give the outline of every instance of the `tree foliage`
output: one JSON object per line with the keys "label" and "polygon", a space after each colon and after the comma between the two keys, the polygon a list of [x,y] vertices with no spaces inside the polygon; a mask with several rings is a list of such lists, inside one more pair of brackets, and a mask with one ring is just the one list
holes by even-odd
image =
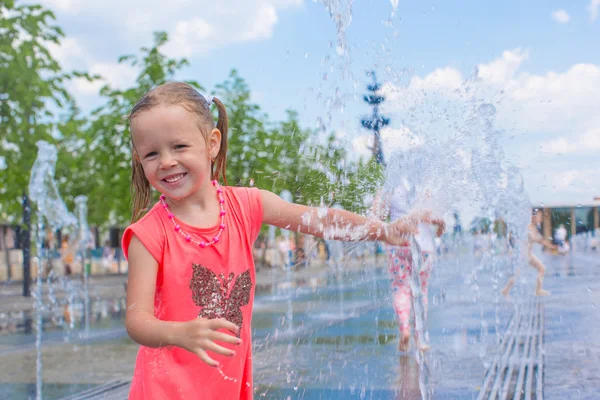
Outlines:
{"label": "tree foliage", "polygon": [[[36,142],[41,139],[56,143],[58,141],[57,126],[58,119],[68,119],[73,110],[72,100],[65,87],[65,83],[72,75],[62,71],[58,62],[53,58],[48,49],[48,43],[58,44],[64,35],[61,29],[52,22],[56,19],[52,12],[37,5],[15,5],[14,1],[0,2],[0,155],[3,169],[0,174],[0,214],[3,220],[16,220],[21,213],[20,197],[27,189],[30,171],[36,156]],[[63,115],[58,115],[57,110],[63,110]]]}
{"label": "tree foliage", "polygon": [[[121,90],[106,84],[98,91],[104,103],[88,115],[81,115],[65,86],[66,80],[76,77],[91,80],[101,78],[77,72],[64,72],[48,50],[48,43],[59,44],[64,32],[53,24],[54,15],[40,6],[32,5],[17,6],[10,2],[0,2],[0,83],[0,157],[4,158],[7,167],[0,175],[0,211],[4,220],[20,216],[20,195],[27,186],[31,167],[36,155],[35,141],[46,140],[59,146],[57,174],[62,195],[71,207],[75,196],[83,194],[88,196],[90,224],[103,226],[128,223],[131,215],[130,181],[131,139],[127,117],[137,100],[150,89],[175,78],[180,70],[189,65],[188,60],[168,58],[162,51],[168,40],[166,32],[155,32],[152,46],[140,48],[138,54],[121,56],[118,61],[136,67],[139,72],[132,86]],[[226,105],[230,122],[227,176],[229,185],[255,186],[278,193],[285,189],[291,192],[295,202],[312,205],[339,203],[348,210],[364,211],[366,197],[374,193],[382,171],[375,162],[348,163],[346,151],[332,134],[324,143],[315,132],[301,127],[297,112],[289,110],[284,121],[271,121],[258,105],[252,102],[250,87],[233,69],[227,79],[215,87],[214,93]],[[205,90],[197,81],[186,81],[200,90]]]}

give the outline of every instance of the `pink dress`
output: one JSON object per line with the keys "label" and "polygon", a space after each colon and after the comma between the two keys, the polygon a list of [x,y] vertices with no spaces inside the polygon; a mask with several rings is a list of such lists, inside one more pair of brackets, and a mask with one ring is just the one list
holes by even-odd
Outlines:
{"label": "pink dress", "polygon": [[[155,316],[164,321],[188,321],[198,317],[207,318],[225,318],[241,327],[240,334],[242,345],[236,346],[219,342],[222,346],[234,349],[237,356],[228,357],[209,352],[210,356],[221,364],[220,369],[209,366],[196,355],[178,347],[159,348],[155,349],[141,346],[137,357],[129,399],[252,399],[253,395],[251,344],[251,315],[253,306],[255,282],[255,272],[252,249],[261,227],[263,214],[260,192],[255,188],[222,187],[225,201],[225,228],[217,244],[203,249],[185,240],[180,233],[175,232],[172,223],[167,217],[167,211],[158,203],[141,219],[127,228],[123,236],[122,246],[126,257],[132,234],[137,237],[159,263],[154,306]],[[200,239],[210,241],[219,229],[219,225],[202,229],[193,227],[178,221],[181,229]]]}

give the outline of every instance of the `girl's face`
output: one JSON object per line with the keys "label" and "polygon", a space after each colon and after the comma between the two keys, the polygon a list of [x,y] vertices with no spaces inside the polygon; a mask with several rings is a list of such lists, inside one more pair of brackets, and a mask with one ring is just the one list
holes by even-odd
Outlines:
{"label": "girl's face", "polygon": [[542,215],[540,211],[539,211],[532,215],[532,223],[537,224],[539,224],[538,225],[542,223]]}
{"label": "girl's face", "polygon": [[221,138],[220,133],[216,128],[211,131],[207,141],[199,128],[195,116],[181,106],[160,105],[152,109],[141,113],[132,120],[131,125],[133,142],[136,155],[141,163],[146,177],[154,188],[168,197],[175,200],[180,200],[194,194],[205,185],[210,185],[210,173],[211,159],[217,156]]}

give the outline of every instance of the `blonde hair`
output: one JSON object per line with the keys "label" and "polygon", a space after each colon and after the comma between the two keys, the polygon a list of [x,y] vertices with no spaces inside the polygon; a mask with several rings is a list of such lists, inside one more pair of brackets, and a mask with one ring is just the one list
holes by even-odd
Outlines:
{"label": "blonde hair", "polygon": [[[226,185],[226,164],[228,119],[226,109],[222,102],[216,98],[212,98],[212,102],[218,107],[218,119],[216,125],[210,107],[210,103],[195,88],[188,84],[180,82],[170,82],[159,86],[147,92],[133,107],[128,117],[129,123],[142,112],[150,110],[154,107],[164,104],[181,106],[196,117],[201,132],[208,139],[204,129],[208,126],[211,130],[216,127],[221,133],[221,144],[217,155],[211,164],[211,179],[219,180],[221,176]],[[141,162],[135,155],[135,148],[131,139],[132,162],[131,188],[133,203],[132,223],[141,218],[151,203],[151,186],[144,173]]]}

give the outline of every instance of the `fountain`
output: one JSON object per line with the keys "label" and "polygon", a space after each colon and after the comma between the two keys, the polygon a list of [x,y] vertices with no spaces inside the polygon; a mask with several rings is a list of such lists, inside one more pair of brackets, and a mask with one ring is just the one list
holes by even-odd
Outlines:
{"label": "fountain", "polygon": [[[290,251],[283,255],[283,267],[285,268],[287,289],[289,292],[287,298],[286,327],[287,333],[290,334],[293,330],[293,306],[292,301],[293,283],[292,285],[293,277],[293,265],[292,252]],[[293,202],[293,197],[290,191],[286,190],[282,190],[279,196],[284,200],[288,202]],[[281,232],[285,242],[289,247],[290,239],[290,231],[284,229]]]}
{"label": "fountain", "polygon": [[[91,236],[86,220],[87,207],[86,203],[87,199],[83,195],[76,200],[78,219],[70,212],[61,197],[55,179],[55,172],[57,160],[57,148],[45,141],[37,141],[38,153],[32,168],[29,189],[30,199],[36,204],[36,235],[37,273],[36,286],[34,294],[34,307],[36,326],[36,399],[42,399],[42,348],[43,326],[43,314],[48,311],[53,312],[54,310],[48,309],[43,300],[43,246],[45,233],[48,226],[53,232],[62,229],[69,230],[78,233],[69,245],[77,248],[80,254],[89,243]],[[84,316],[86,323],[86,333],[89,333],[89,296],[86,278],[84,289]],[[50,275],[46,283],[48,287],[50,302],[50,306],[58,304]],[[68,287],[68,306],[71,311],[74,300],[74,288],[67,283]],[[73,328],[73,317],[68,325]],[[57,279],[59,285],[65,283]]]}
{"label": "fountain", "polygon": [[82,264],[82,273],[84,278],[83,285],[84,311],[85,336],[89,336],[90,320],[89,276],[91,261],[89,261],[88,251],[93,244],[92,235],[87,222],[87,196],[80,195],[75,198],[75,202],[78,222],[77,241],[77,252]]}

